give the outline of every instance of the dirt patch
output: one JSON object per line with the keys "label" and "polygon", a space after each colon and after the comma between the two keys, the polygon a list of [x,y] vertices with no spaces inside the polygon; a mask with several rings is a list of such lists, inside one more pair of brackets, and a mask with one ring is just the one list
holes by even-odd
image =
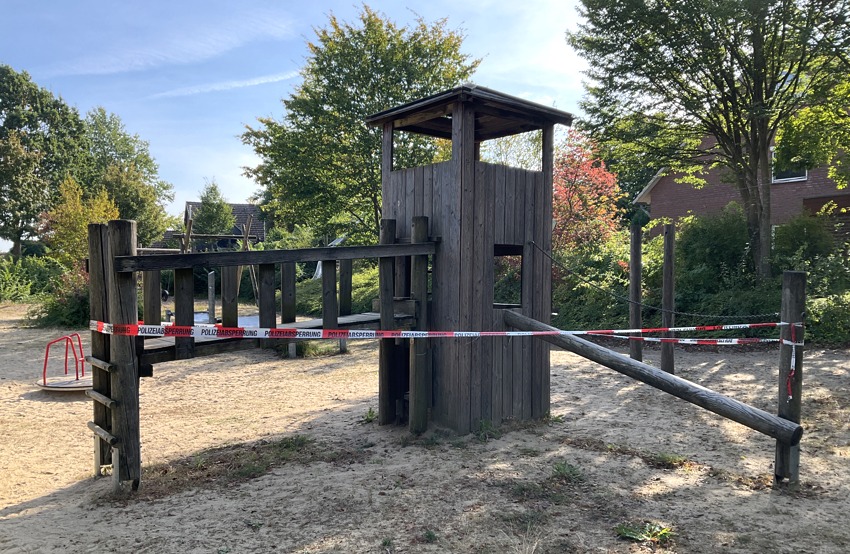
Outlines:
{"label": "dirt patch", "polygon": [[[46,342],[65,332],[21,327],[21,306],[0,306],[0,552],[145,552],[647,552],[794,552],[841,553],[850,551],[846,514],[850,511],[850,352],[843,350],[806,351],[803,408],[805,432],[801,457],[802,491],[792,494],[771,488],[773,440],[568,353],[552,351],[552,414],[548,421],[459,437],[440,429],[413,440],[404,428],[379,426],[367,416],[377,408],[377,346],[371,342],[352,342],[349,355],[287,360],[266,349],[159,365],[141,384],[142,455],[145,473],[140,494],[112,497],[107,479],[92,479],[91,403],[81,393],[47,393],[33,386],[40,372]],[[778,352],[731,347],[710,352],[676,351],[678,374],[775,414]],[[619,538],[614,527],[647,530],[646,521],[674,531],[672,542],[632,542]],[[647,361],[657,366],[657,352],[647,351]]]}

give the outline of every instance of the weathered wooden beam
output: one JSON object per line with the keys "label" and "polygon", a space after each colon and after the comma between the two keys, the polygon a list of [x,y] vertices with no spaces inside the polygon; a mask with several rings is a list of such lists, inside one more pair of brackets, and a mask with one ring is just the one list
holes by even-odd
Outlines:
{"label": "weathered wooden beam", "polygon": [[[192,269],[188,268],[179,268],[174,271],[175,281],[175,291],[174,295],[175,307],[175,324],[182,326],[190,326],[194,325],[194,278]],[[190,359],[194,357],[194,345],[195,341],[193,337],[175,337],[175,343],[178,359]]]}
{"label": "weathered wooden beam", "polygon": [[[675,258],[675,224],[665,224],[663,229],[664,239],[662,296],[662,327],[669,328],[675,326],[675,272],[674,268]],[[671,374],[675,373],[674,349],[672,343],[666,342],[661,344],[661,359],[660,366],[662,370]],[[663,337],[672,339],[673,333],[668,331],[663,333]]]}
{"label": "weathered wooden beam", "polygon": [[[806,272],[786,271],[783,275],[781,321],[792,324],[781,328],[781,339],[788,342],[782,342],[780,349],[778,415],[785,420],[799,424],[801,420],[801,403],[803,372],[803,349],[804,329],[802,325],[806,299]],[[775,456],[775,483],[782,483],[786,480],[791,487],[799,486],[799,469],[800,449],[798,445],[777,442]],[[797,343],[794,347],[790,343]]]}
{"label": "weathered wooden beam", "polygon": [[118,438],[112,435],[108,432],[93,422],[88,422],[87,424],[88,428],[94,432],[98,437],[110,446],[114,446],[120,442]]}
{"label": "weathered wooden beam", "polygon": [[[112,335],[110,342],[110,361],[120,367],[121,371],[110,373],[111,387],[110,397],[119,403],[119,407],[110,411],[112,416],[112,432],[123,442],[118,457],[113,456],[113,460],[119,460],[118,476],[112,476],[115,483],[122,481],[132,481],[134,489],[138,487],[141,474],[139,396],[138,362],[136,351],[135,336]],[[138,320],[138,310],[136,277],[134,273],[113,273],[108,283],[110,321],[114,324],[135,324]],[[108,223],[109,250],[113,256],[135,255],[136,235],[136,221],[114,220]]]}
{"label": "weathered wooden beam", "polygon": [[[632,360],[613,351],[572,335],[552,335],[539,338],[656,388],[776,439],[785,444],[793,446],[799,444],[803,431],[800,425],[746,404],[646,364]],[[506,324],[517,329],[532,331],[557,331],[557,329],[512,311],[503,311],[503,317]]]}
{"label": "weathered wooden beam", "polygon": [[[89,253],[88,269],[89,273],[90,320],[109,322],[108,295],[107,281],[111,278],[112,259],[108,254],[108,227],[102,224],[89,224],[88,229]],[[93,389],[109,397],[111,384],[108,373],[114,367],[108,361],[110,353],[110,335],[91,331],[91,361],[87,360],[92,366],[92,381]],[[111,464],[111,452],[108,444],[99,439],[94,440],[94,476],[101,476],[101,466]],[[111,416],[103,405],[95,403],[93,407],[93,422],[103,428],[111,428]]]}
{"label": "weathered wooden beam", "polygon": [[[630,280],[629,285],[629,324],[632,329],[642,329],[642,313],[641,309],[642,299],[642,227],[637,223],[633,222],[630,226],[630,248],[629,271]],[[643,341],[631,340],[629,344],[631,358],[637,361],[642,361],[643,355]]]}
{"label": "weathered wooden beam", "polygon": [[[378,421],[380,425],[388,424],[396,419],[395,398],[393,388],[393,372],[395,345],[392,340],[381,340],[379,346],[379,398]],[[391,329],[394,325],[393,300],[394,294],[394,258],[380,258],[379,265],[379,290],[381,307],[380,314],[380,329],[385,330]],[[396,220],[381,219],[380,240],[382,244],[390,244],[395,240],[396,230]]]}
{"label": "weathered wooden beam", "polygon": [[108,372],[113,372],[118,367],[111,363],[94,357],[90,355],[85,356],[85,361],[94,367],[102,370]]}
{"label": "weathered wooden beam", "polygon": [[283,250],[213,252],[186,254],[135,256],[116,256],[115,261],[115,272],[139,271],[146,271],[160,269],[189,268],[199,266],[228,266],[270,264],[293,262],[316,262],[326,260],[361,259],[434,254],[436,248],[435,243],[429,242],[420,244],[384,244],[365,246],[331,247]]}
{"label": "weathered wooden beam", "polygon": [[109,409],[113,409],[117,406],[117,402],[114,400],[104,395],[93,390],[86,390],[85,392],[86,396],[105,407]]}
{"label": "weathered wooden beam", "polygon": [[[409,429],[412,433],[419,434],[427,430],[428,422],[428,410],[430,406],[429,384],[431,379],[428,363],[428,340],[415,340],[411,346],[410,353]],[[415,330],[428,330],[428,304],[427,300],[428,268],[428,256],[417,256],[412,258],[411,269],[411,295],[416,304],[416,321]],[[414,216],[412,220],[411,241],[415,243],[428,241],[428,218],[423,216]]]}

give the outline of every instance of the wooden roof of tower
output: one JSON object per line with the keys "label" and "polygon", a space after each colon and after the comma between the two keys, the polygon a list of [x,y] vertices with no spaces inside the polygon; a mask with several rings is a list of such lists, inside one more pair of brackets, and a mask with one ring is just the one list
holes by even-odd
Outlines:
{"label": "wooden roof of tower", "polygon": [[475,142],[483,141],[540,129],[551,124],[571,125],[573,118],[572,114],[483,87],[466,84],[447,91],[374,114],[364,119],[369,126],[381,126],[392,121],[394,129],[442,138],[451,139],[452,133],[451,113],[453,104],[457,102],[468,102],[474,104],[475,116]]}

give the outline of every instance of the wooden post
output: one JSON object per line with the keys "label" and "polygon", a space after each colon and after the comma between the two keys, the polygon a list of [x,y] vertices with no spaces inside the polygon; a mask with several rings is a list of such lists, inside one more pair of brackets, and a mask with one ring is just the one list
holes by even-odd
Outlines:
{"label": "wooden post", "polygon": [[[258,295],[257,299],[259,307],[259,326],[263,328],[275,328],[277,324],[276,317],[276,312],[275,291],[276,287],[275,278],[275,264],[260,264],[258,267]],[[273,344],[267,340],[261,340],[259,346],[264,347],[268,347]]]}
{"label": "wooden post", "polygon": [[[378,421],[380,425],[388,424],[396,419],[395,399],[392,385],[394,381],[392,373],[394,364],[394,355],[395,345],[392,339],[381,339],[379,347],[379,400]],[[380,321],[380,329],[385,330],[391,330],[394,325],[394,258],[379,258]],[[387,219],[382,219],[380,233],[380,244],[390,244],[395,242],[395,220]]]}
{"label": "wooden post", "polygon": [[[108,233],[106,224],[89,224],[88,229],[89,259],[90,320],[109,322],[108,293],[108,282],[112,275],[111,260],[108,254]],[[91,331],[91,357],[107,362],[110,358],[110,335]],[[95,434],[94,441],[94,476],[101,476],[101,466],[111,464],[111,446]],[[111,397],[109,372],[93,364],[91,368],[93,385],[92,390],[105,396]],[[112,431],[111,415],[104,405],[94,402],[93,423],[106,431]]]}
{"label": "wooden post", "polygon": [[[428,363],[428,339],[413,339],[410,349],[409,429],[412,433],[419,434],[427,430],[428,420],[428,410],[430,406],[429,384],[431,379]],[[428,255],[424,256],[413,256],[411,264],[411,294],[416,306],[416,330],[428,330],[427,279]],[[412,221],[411,243],[428,242],[428,218],[423,216],[415,216]]]}
{"label": "wooden post", "polygon": [[215,308],[216,304],[215,295],[215,272],[210,270],[207,274],[208,280],[208,324],[215,324],[216,322]]}
{"label": "wooden post", "polygon": [[343,316],[352,314],[352,290],[353,268],[352,260],[339,260],[339,315]]}
{"label": "wooden post", "polygon": [[322,272],[322,305],[323,329],[338,329],[338,308],[336,284],[336,260],[324,260],[321,262]]}
{"label": "wooden post", "polygon": [[[138,488],[141,474],[140,453],[138,368],[134,336],[112,335],[110,342],[110,362],[118,368],[110,373],[111,385],[111,398],[117,402],[118,408],[112,410],[112,432],[119,440],[117,452],[113,452],[113,486],[118,489],[121,481],[131,481],[134,491]],[[110,320],[115,325],[137,323],[138,315],[136,277],[134,272],[113,272],[108,283]],[[136,221],[114,220],[108,223],[110,256],[136,255]]]}
{"label": "wooden post", "polygon": [[[782,418],[799,424],[801,420],[801,401],[803,374],[803,341],[804,337],[803,320],[806,298],[806,273],[798,271],[784,271],[783,276],[781,314],[781,321],[790,324],[781,328],[781,337],[782,341],[780,349],[778,415]],[[775,460],[775,483],[782,484],[795,488],[799,486],[799,461],[800,453],[799,444],[793,445],[777,440]]]}
{"label": "wooden post", "polygon": [[[192,268],[178,268],[174,270],[175,282],[175,297],[174,324],[178,326],[194,326],[194,274]],[[175,358],[180,359],[190,359],[194,357],[194,337],[175,337]]]}
{"label": "wooden post", "polygon": [[[639,329],[643,327],[641,306],[642,302],[642,228],[638,223],[632,222],[630,226],[630,256],[629,267],[630,271],[629,294],[629,326],[633,329]],[[643,355],[643,341],[633,339],[630,343],[630,357],[635,360],[642,361]]]}
{"label": "wooden post", "polygon": [[[295,322],[296,318],[296,266],[294,262],[289,262],[281,264],[281,323],[288,323]],[[288,353],[290,358],[296,358],[296,346],[295,342],[290,342],[288,346]]]}
{"label": "wooden post", "polygon": [[222,325],[226,327],[238,327],[238,299],[240,266],[227,266],[221,268],[222,321]]}
{"label": "wooden post", "polygon": [[155,325],[161,324],[162,314],[162,299],[161,274],[160,270],[142,272],[143,292],[143,316],[145,323]]}
{"label": "wooden post", "polygon": [[[647,364],[636,361],[573,335],[565,335],[558,334],[537,337],[559,347],[574,353],[696,405],[788,444],[797,445],[802,437],[803,429],[799,424],[787,420],[676,376],[667,373]],[[546,325],[526,316],[509,310],[504,310],[502,314],[506,325],[522,330],[533,331],[559,331],[553,327]]]}
{"label": "wooden post", "polygon": [[[675,245],[675,226],[671,224],[664,224],[664,232],[663,282],[662,287],[662,327],[673,327],[675,323],[674,261]],[[661,343],[661,370],[671,374],[675,374],[674,352],[672,343]],[[664,332],[663,336],[669,338],[673,337],[673,332]]]}

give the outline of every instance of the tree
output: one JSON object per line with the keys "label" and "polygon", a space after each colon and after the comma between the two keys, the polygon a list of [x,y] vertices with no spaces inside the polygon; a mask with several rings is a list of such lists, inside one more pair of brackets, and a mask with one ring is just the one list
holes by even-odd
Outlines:
{"label": "tree", "polygon": [[105,223],[119,216],[118,209],[103,190],[91,198],[84,200],[81,186],[71,177],[67,177],[60,185],[59,192],[60,197],[54,208],[42,216],[41,232],[44,240],[51,249],[50,256],[68,268],[73,268],[81,263],[88,255],[88,223]]}
{"label": "tree", "polygon": [[553,215],[555,222],[553,233],[553,249],[576,248],[606,239],[618,228],[620,213],[617,205],[620,195],[616,176],[607,170],[604,163],[599,157],[595,145],[585,136],[571,129],[564,142],[556,149],[553,177]]}
{"label": "tree", "polygon": [[0,216],[0,237],[11,240],[13,244],[11,251],[13,258],[20,259],[22,239],[35,233],[35,217],[49,207],[50,197],[48,187],[39,170],[42,157],[41,152],[28,150],[22,142],[18,131],[11,129],[5,137],[0,137]]}
{"label": "tree", "polygon": [[7,65],[0,65],[0,147],[2,151],[0,163],[0,237],[13,242],[12,256],[20,256],[21,241],[32,236],[40,213],[51,206],[58,194],[59,183],[68,175],[79,175],[87,165],[84,125],[77,111],[45,89],[38,87],[26,72],[18,73]]}
{"label": "tree", "polygon": [[200,196],[200,206],[192,213],[193,224],[191,232],[201,234],[229,234],[236,222],[232,209],[222,195],[220,190],[214,180],[206,184]]}
{"label": "tree", "polygon": [[809,169],[819,166],[829,166],[828,176],[836,182],[838,188],[845,188],[850,180],[850,165],[847,160],[850,153],[850,80],[845,80],[833,88],[823,102],[804,107],[783,123],[779,130],[776,158],[777,165],[783,168],[802,166]]}
{"label": "tree", "polygon": [[104,189],[119,208],[120,218],[137,220],[137,235],[141,245],[147,245],[161,238],[165,230],[175,222],[165,212],[164,204],[173,200],[173,185],[159,178],[157,164],[149,150],[149,144],[137,135],[128,133],[119,116],[108,113],[100,106],[87,113],[85,122],[91,159],[88,178],[92,195]]}
{"label": "tree", "polygon": [[[324,233],[335,234],[342,230],[357,239],[372,242],[377,239],[381,216],[381,130],[367,128],[363,121],[366,116],[455,86],[468,79],[479,62],[460,52],[463,36],[459,31],[448,30],[445,18],[429,25],[420,17],[413,27],[400,27],[364,5],[357,24],[342,22],[331,14],[327,27],[316,29],[316,41],[307,43],[310,53],[302,72],[303,82],[289,98],[283,100],[286,113],[281,121],[262,117],[258,128],[248,127],[241,139],[260,156],[261,164],[244,171],[264,188],[260,196],[265,211],[271,218],[288,224],[307,224]],[[394,154],[397,167],[409,167],[432,162],[436,151],[435,140],[426,137],[411,135],[396,137]]]}
{"label": "tree", "polygon": [[582,0],[581,14],[587,19],[576,32],[568,33],[568,42],[589,61],[591,84],[585,107],[595,133],[615,135],[623,121],[639,122],[644,129],[655,128],[655,136],[678,145],[664,162],[674,170],[682,170],[688,182],[703,182],[699,172],[714,166],[724,166],[738,189],[746,215],[755,266],[762,277],[770,274],[770,214],[771,150],[779,125],[802,107],[820,100],[812,91],[822,91],[835,82],[836,66],[850,54],[849,0],[748,0],[698,0],[682,2]]}

